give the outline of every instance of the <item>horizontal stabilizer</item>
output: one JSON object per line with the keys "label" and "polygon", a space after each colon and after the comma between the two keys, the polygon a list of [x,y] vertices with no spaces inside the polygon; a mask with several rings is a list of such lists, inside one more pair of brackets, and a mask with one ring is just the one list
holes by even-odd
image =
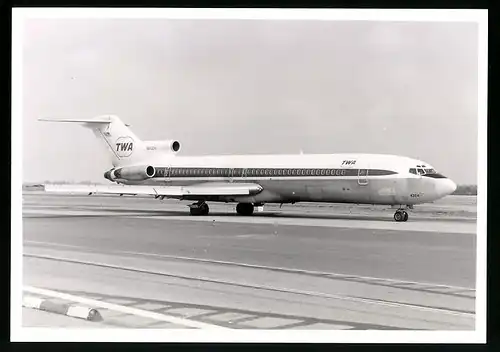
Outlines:
{"label": "horizontal stabilizer", "polygon": [[100,119],[66,119],[46,118],[41,118],[37,119],[40,121],[59,122],[63,122],[84,123],[89,123],[104,124],[108,124],[112,122],[110,119],[98,118]]}

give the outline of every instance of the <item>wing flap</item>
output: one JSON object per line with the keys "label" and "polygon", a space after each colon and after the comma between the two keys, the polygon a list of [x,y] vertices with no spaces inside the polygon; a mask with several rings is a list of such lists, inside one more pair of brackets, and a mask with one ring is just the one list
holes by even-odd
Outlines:
{"label": "wing flap", "polygon": [[45,191],[51,193],[80,194],[140,195],[163,196],[169,198],[180,198],[184,196],[189,196],[193,197],[200,196],[239,196],[255,194],[262,191],[262,187],[257,184],[247,183],[243,184],[231,183],[226,184],[218,184],[214,185],[206,184],[201,184],[189,186],[124,186],[112,185],[108,186],[104,185],[45,185]]}

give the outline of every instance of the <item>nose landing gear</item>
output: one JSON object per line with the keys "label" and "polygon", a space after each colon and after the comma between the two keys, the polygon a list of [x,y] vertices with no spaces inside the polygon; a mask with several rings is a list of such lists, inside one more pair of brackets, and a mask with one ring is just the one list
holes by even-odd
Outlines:
{"label": "nose landing gear", "polygon": [[408,214],[405,210],[401,209],[399,209],[395,212],[394,216],[394,220],[397,222],[406,222],[408,219]]}

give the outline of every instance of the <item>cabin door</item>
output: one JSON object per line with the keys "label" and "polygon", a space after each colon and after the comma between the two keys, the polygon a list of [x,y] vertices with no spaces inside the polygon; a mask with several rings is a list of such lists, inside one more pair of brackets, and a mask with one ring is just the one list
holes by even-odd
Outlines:
{"label": "cabin door", "polygon": [[234,177],[234,168],[231,168],[229,171],[229,182],[231,182],[232,184]]}
{"label": "cabin door", "polygon": [[245,168],[243,169],[242,170],[242,176],[241,174],[243,182],[246,181],[247,173],[247,169]]}
{"label": "cabin door", "polygon": [[368,180],[367,175],[368,177],[368,169],[359,169],[358,172],[358,184],[362,186],[364,186],[368,185]]}
{"label": "cabin door", "polygon": [[165,172],[166,182],[169,183],[170,183],[171,179],[170,174],[171,176],[171,167],[170,165],[166,168]]}

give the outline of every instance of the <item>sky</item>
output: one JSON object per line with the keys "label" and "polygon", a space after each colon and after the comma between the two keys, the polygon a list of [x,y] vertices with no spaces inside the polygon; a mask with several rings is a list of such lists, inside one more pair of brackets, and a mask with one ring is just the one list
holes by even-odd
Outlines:
{"label": "sky", "polygon": [[454,22],[311,21],[239,20],[108,19],[30,19],[25,22],[23,42],[23,95],[22,99],[23,182],[63,181],[81,181],[104,182],[103,173],[111,168],[109,153],[88,129],[75,125],[38,122],[39,117],[86,118],[104,114],[117,114],[143,140],[176,139],[183,145],[179,155],[248,154],[348,153],[375,153],[403,155],[423,160],[459,184],[477,183],[478,77],[478,28],[476,23]]}

